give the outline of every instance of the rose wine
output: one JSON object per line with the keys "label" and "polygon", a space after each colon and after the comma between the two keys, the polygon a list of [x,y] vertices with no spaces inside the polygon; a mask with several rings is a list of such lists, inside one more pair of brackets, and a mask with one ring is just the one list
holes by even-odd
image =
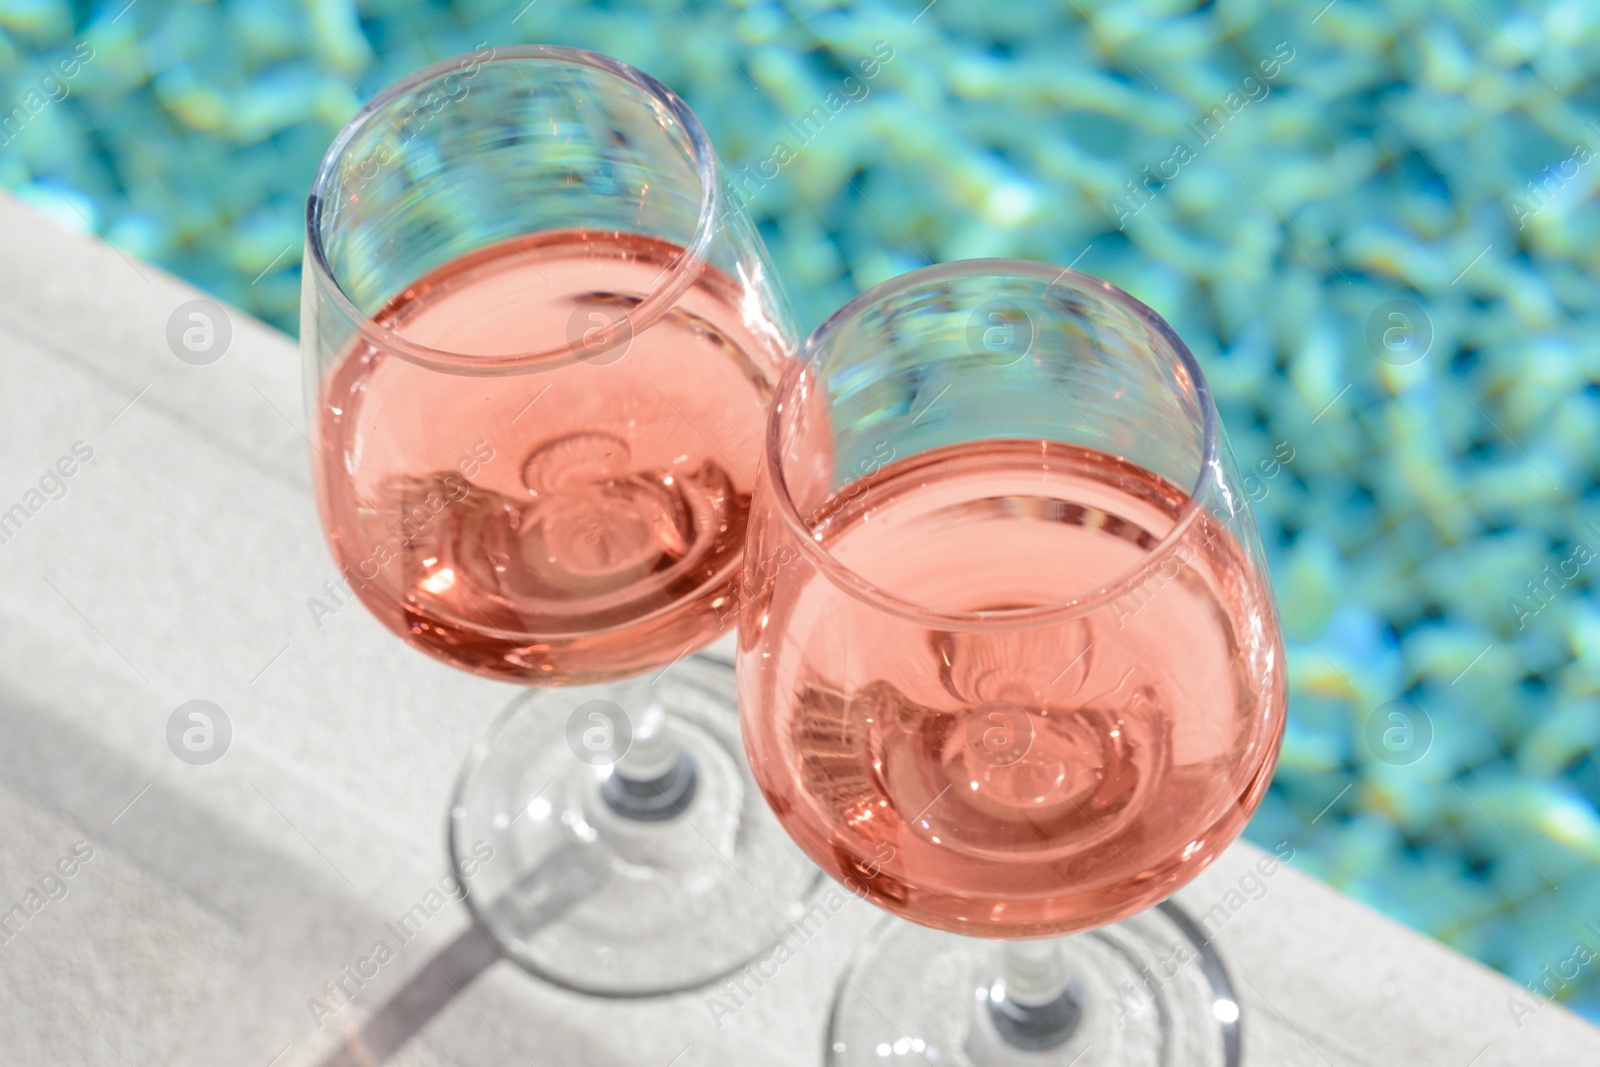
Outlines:
{"label": "rose wine", "polygon": [[945,447],[893,462],[844,487],[801,521],[827,555],[873,588],[847,591],[800,550],[779,550],[778,518],[766,517],[747,566],[760,585],[745,601],[740,669],[747,741],[758,780],[787,831],[830,873],[902,916],[939,928],[993,937],[1044,936],[1100,926],[1161,900],[1200,870],[1239,834],[1270,779],[1284,714],[1283,665],[1270,594],[1239,543],[1216,517],[1198,508],[1185,514],[1186,494],[1149,471],[1101,452],[1046,441],[996,440]]}
{"label": "rose wine", "polygon": [[[738,571],[765,410],[784,353],[774,330],[746,318],[731,280],[708,266],[664,316],[616,344],[545,357],[505,374],[428,364],[360,340],[324,381],[318,487],[327,534],[343,575],[372,613],[410,642],[457,666],[513,680],[567,683],[629,675],[666,664],[715,637]],[[375,318],[407,341],[469,357],[560,351],[571,342],[594,338],[660,286],[680,248],[641,236],[568,232],[517,239],[447,264],[410,286]]]}

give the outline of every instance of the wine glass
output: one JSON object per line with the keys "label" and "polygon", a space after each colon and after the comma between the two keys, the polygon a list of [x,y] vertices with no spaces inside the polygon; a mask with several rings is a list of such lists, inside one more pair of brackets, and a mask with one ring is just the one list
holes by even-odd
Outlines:
{"label": "wine glass", "polygon": [[1226,1064],[1238,1060],[1237,1002],[1201,928],[1165,900],[1235,839],[1267,788],[1285,724],[1283,648],[1258,536],[1202,372],[1182,342],[1152,310],[1102,280],[1042,263],[978,259],[920,269],[869,290],[819,327],[779,384],[770,412],[762,478],[752,507],[737,661],[748,754],[760,786],[789,834],[835,879],[894,915],[850,963],[833,1010],[827,1047],[829,1064],[1064,1065]]}
{"label": "wine glass", "polygon": [[594,53],[551,47],[488,48],[434,65],[379,93],[337,137],[318,171],[308,205],[302,333],[317,497],[332,554],[356,597],[407,643],[459,668],[533,688],[511,706],[467,760],[450,813],[450,850],[475,917],[524,968],[568,988],[615,997],[661,993],[702,984],[735,969],[775,942],[818,874],[761,804],[743,762],[730,663],[691,655],[730,628],[765,409],[797,335],[758,234],[730,189],[700,123],[676,94],[640,71]]}

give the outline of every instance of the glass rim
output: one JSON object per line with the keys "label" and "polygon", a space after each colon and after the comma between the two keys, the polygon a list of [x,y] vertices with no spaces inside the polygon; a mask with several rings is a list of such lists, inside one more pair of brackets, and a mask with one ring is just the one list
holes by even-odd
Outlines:
{"label": "glass rim", "polygon": [[[831,581],[864,603],[922,624],[945,628],[1012,628],[1057,620],[1090,612],[1125,594],[1148,570],[1158,565],[1182,541],[1202,510],[1201,501],[1214,484],[1223,485],[1216,475],[1218,459],[1218,418],[1209,384],[1190,349],[1159,314],[1124,290],[1094,276],[1039,261],[987,257],[930,265],[889,279],[865,291],[830,315],[809,337],[775,389],[770,407],[764,462],[779,514],[804,555]],[[934,610],[881,588],[847,566],[815,540],[788,489],[781,452],[785,405],[813,366],[818,351],[835,333],[870,307],[928,282],[982,274],[1003,275],[1031,280],[1048,279],[1047,290],[1063,279],[1094,292],[1150,326],[1172,350],[1180,370],[1193,386],[1201,415],[1203,440],[1198,474],[1170,530],[1132,565],[1098,589],[1046,605],[1024,608],[952,612]]]}
{"label": "glass rim", "polygon": [[[451,373],[498,375],[560,360],[592,357],[626,341],[661,318],[694,281],[708,261],[722,197],[718,160],[708,136],[689,106],[667,86],[632,65],[592,51],[549,45],[490,46],[488,58],[479,61],[477,52],[459,54],[428,65],[385,87],[366,102],[338,133],[319,164],[306,203],[306,259],[312,273],[340,313],[350,320],[365,341],[412,362]],[[602,71],[628,83],[665,108],[682,127],[701,185],[701,202],[695,230],[688,244],[662,271],[655,286],[641,301],[595,335],[544,350],[490,356],[472,355],[413,342],[359,310],[329,265],[320,222],[337,169],[357,134],[370,127],[391,103],[421,86],[474,63],[484,66],[528,62],[569,64]]]}

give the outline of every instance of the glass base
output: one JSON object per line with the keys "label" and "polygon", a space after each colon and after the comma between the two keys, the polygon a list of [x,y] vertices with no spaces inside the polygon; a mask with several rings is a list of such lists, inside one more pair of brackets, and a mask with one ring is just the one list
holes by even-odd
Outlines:
{"label": "glass base", "polygon": [[[1191,920],[1170,901],[1105,928],[1054,940],[1060,981],[1046,994],[1021,1005],[1006,995],[1006,943],[949,934],[893,919],[880,928],[853,958],[840,984],[827,1036],[827,1063],[832,1067],[938,1064],[949,1067],[1238,1067],[1240,1048],[1237,1002],[1222,963]],[[1043,942],[1022,942],[1035,955]]]}
{"label": "glass base", "polygon": [[478,744],[463,771],[451,810],[450,849],[469,907],[509,957],[537,976],[574,991],[618,998],[667,994],[715,982],[762,955],[779,941],[821,883],[822,873],[793,844],[773,818],[748,771],[739,730],[733,668],[696,655],[679,662],[652,682],[640,679],[583,687],[533,689],[513,703]]}

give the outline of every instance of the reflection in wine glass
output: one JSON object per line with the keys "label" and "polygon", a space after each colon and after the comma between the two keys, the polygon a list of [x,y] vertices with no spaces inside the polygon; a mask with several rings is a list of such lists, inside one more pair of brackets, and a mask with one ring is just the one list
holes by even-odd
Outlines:
{"label": "reflection in wine glass", "polygon": [[1255,527],[1201,371],[1183,344],[1155,313],[1102,281],[1044,264],[992,260],[930,266],[861,295],[819,329],[779,385],[771,410],[763,479],[753,501],[739,642],[741,703],[753,772],[786,830],[832,876],[909,923],[890,922],[859,952],[839,990],[828,1041],[830,1063],[1221,1065],[1238,1060],[1237,1004],[1203,933],[1166,900],[1235,839],[1266,790],[1286,713],[1282,645]]}
{"label": "reflection in wine glass", "polygon": [[[492,849],[494,863],[474,864],[468,904],[506,952],[531,971],[574,989],[633,996],[692,987],[735,969],[774,942],[817,873],[770,818],[743,766],[730,666],[692,654],[724,632],[736,591],[765,408],[796,336],[753,224],[731,196],[705,133],[683,102],[649,76],[600,55],[552,47],[488,49],[425,69],[380,94],[340,133],[319,170],[308,206],[303,336],[319,505],[332,553],[361,602],[405,641],[456,667],[536,688],[510,708],[468,760],[451,812],[451,848],[465,880],[469,845]],[[550,893],[575,864],[586,872],[583,894]]]}

